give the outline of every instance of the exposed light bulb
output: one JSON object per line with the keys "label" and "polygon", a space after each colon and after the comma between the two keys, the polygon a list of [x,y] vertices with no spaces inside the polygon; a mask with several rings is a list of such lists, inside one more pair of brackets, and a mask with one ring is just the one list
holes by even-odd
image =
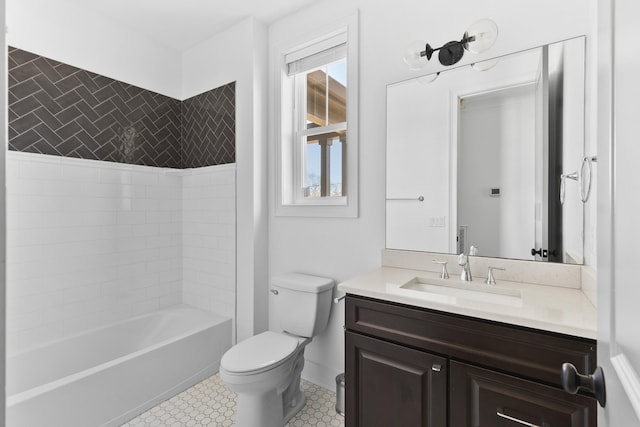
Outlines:
{"label": "exposed light bulb", "polygon": [[421,52],[425,51],[426,42],[418,40],[412,42],[406,47],[403,59],[410,69],[415,71],[420,70],[425,67],[428,61],[427,56],[421,56]]}
{"label": "exposed light bulb", "polygon": [[494,44],[497,39],[498,33],[498,28],[496,23],[489,19],[484,19],[474,23],[470,26],[465,34],[465,38],[469,38],[473,40],[465,43],[465,49],[472,53],[481,53],[489,49]]}

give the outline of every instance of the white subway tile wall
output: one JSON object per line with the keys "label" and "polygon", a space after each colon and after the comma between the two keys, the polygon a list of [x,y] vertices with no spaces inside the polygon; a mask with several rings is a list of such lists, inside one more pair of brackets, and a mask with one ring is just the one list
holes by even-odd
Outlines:
{"label": "white subway tile wall", "polygon": [[234,165],[216,166],[185,172],[168,169],[14,152],[7,152],[7,348],[11,354],[95,327],[183,302],[232,317],[235,304],[235,169]]}
{"label": "white subway tile wall", "polygon": [[235,165],[222,165],[194,169],[184,174],[183,181],[183,269],[183,301],[187,304],[233,318],[233,332],[235,327],[236,240],[236,192]]}

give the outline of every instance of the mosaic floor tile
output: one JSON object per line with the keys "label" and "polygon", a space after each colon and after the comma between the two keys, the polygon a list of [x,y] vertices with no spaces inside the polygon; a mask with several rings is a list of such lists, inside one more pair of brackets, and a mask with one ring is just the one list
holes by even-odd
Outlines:
{"label": "mosaic floor tile", "polygon": [[[125,424],[121,427],[151,427],[166,426],[177,427],[188,426],[226,427],[235,425],[236,394],[227,389],[221,380],[218,374],[216,374],[142,414]],[[305,406],[285,427],[344,427],[344,418],[335,412],[335,393],[309,382],[302,380],[301,387],[307,398]]]}

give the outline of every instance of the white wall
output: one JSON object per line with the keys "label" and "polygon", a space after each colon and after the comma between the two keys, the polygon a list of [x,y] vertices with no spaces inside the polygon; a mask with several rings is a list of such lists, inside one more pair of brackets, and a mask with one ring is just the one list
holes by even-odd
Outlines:
{"label": "white wall", "polygon": [[63,0],[47,2],[34,0],[7,0],[7,44],[43,56],[174,98],[180,99],[180,57],[178,52],[161,45],[151,39],[106,19],[102,16],[77,7],[77,3],[73,4]]}
{"label": "white wall", "polygon": [[183,263],[182,298],[183,302],[233,319],[233,327],[235,327],[236,283],[236,210],[235,164],[193,169],[183,172],[182,185],[182,243]]}
{"label": "white wall", "polygon": [[[346,16],[356,8],[360,8],[360,134],[359,219],[276,218],[271,208],[269,233],[270,275],[294,271],[305,272],[332,277],[339,281],[347,279],[380,265],[380,250],[384,247],[385,149],[385,93],[387,84],[412,77],[418,74],[407,69],[402,60],[404,48],[410,41],[424,39],[438,46],[450,40],[460,39],[467,27],[478,19],[489,18],[497,23],[500,34],[494,47],[485,54],[464,56],[463,63],[475,62],[484,58],[537,46],[562,39],[590,33],[588,10],[580,0],[558,2],[551,0],[514,2],[506,0],[479,2],[467,0],[436,4],[411,0],[398,0],[391,6],[387,3],[362,0],[327,0],[281,20],[270,27],[270,44],[302,36],[339,16]],[[343,315],[341,306],[333,313],[328,331],[315,339],[307,350],[307,366],[304,376],[333,389],[333,375],[343,370]],[[423,73],[435,72],[439,67],[433,61]],[[270,144],[278,143],[270,132]],[[272,201],[274,188],[270,188]],[[270,167],[275,164],[270,157]]]}
{"label": "white wall", "polygon": [[181,302],[182,256],[182,178],[172,170],[26,153],[8,152],[7,189],[7,283],[7,352],[12,353],[95,327]]}
{"label": "white wall", "polygon": [[182,55],[182,98],[185,99],[231,81],[236,81],[236,153],[237,175],[237,311],[238,315],[237,340],[241,341],[267,328],[267,242],[266,211],[266,115],[264,106],[266,89],[266,27],[252,18],[248,18],[233,27],[191,48]]}
{"label": "white wall", "polygon": [[[600,1],[593,0],[588,2],[590,17],[590,25],[593,30],[593,39],[587,39],[586,60],[587,65],[585,79],[587,89],[585,93],[585,155],[599,155],[598,120],[598,104],[597,100],[598,86],[598,42],[596,38],[599,18],[598,7],[602,5]],[[584,242],[584,257],[585,265],[593,268],[597,267],[597,227],[598,195],[598,185],[593,185],[589,202],[585,206],[584,227],[585,231]],[[598,175],[599,165],[594,164],[592,182],[596,184],[599,180]]]}

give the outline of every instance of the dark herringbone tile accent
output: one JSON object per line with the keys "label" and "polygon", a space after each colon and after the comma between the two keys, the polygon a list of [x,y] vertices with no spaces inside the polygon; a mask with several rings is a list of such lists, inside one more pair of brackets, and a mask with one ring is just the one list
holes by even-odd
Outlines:
{"label": "dark herringbone tile accent", "polygon": [[184,168],[194,168],[219,164],[235,163],[235,82],[225,85],[183,101],[182,106],[182,159]]}
{"label": "dark herringbone tile accent", "polygon": [[9,148],[13,150],[153,166],[181,168],[180,129],[180,101],[18,49],[9,47]]}

